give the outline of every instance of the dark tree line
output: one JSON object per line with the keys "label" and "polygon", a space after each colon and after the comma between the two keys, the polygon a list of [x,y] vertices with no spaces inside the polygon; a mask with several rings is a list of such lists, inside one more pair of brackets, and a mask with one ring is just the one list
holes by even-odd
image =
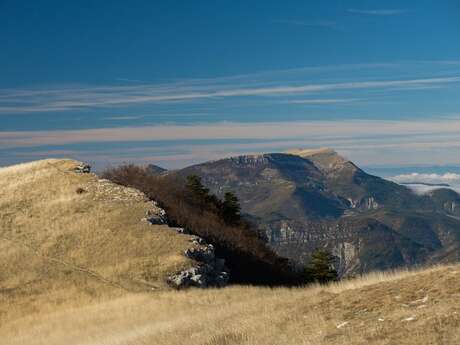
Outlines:
{"label": "dark tree line", "polygon": [[187,177],[186,188],[188,192],[188,195],[192,202],[202,208],[214,208],[227,225],[241,225],[241,208],[238,199],[234,193],[228,191],[224,194],[224,198],[221,202],[215,195],[211,194],[208,188],[204,187],[200,177],[196,175],[191,175]]}
{"label": "dark tree line", "polygon": [[280,257],[266,244],[260,231],[242,217],[240,205],[237,196],[230,191],[226,192],[222,200],[213,195],[203,184],[200,177],[193,175],[185,179],[172,175],[153,175],[144,168],[132,165],[126,165],[104,171],[104,177],[116,183],[136,188],[145,193],[150,199],[155,200],[166,210],[170,225],[183,227],[193,234],[201,237],[215,246],[217,256],[225,259],[230,271],[230,282],[237,283],[275,286],[280,285],[300,285],[316,281],[322,283],[337,279],[337,274],[332,266],[333,260],[332,256],[326,251],[316,251],[312,256],[310,263],[306,269],[302,269],[292,264],[288,259]]}

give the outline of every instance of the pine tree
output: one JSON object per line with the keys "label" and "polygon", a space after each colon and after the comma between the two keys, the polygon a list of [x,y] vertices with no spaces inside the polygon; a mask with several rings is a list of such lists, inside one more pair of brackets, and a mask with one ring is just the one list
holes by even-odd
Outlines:
{"label": "pine tree", "polygon": [[238,199],[234,193],[230,192],[226,192],[224,196],[224,200],[222,204],[222,215],[225,223],[232,225],[240,223],[241,217],[241,208]]}
{"label": "pine tree", "polygon": [[198,207],[202,210],[206,209],[207,207],[209,195],[209,189],[203,186],[200,176],[195,175],[188,175],[186,182],[186,189],[190,202]]}
{"label": "pine tree", "polygon": [[205,200],[209,193],[209,189],[203,186],[202,182],[200,177],[196,175],[188,175],[187,178],[186,187],[187,189],[193,197],[199,198]]}
{"label": "pine tree", "polygon": [[214,195],[210,194],[210,190],[203,185],[200,177],[196,175],[188,175],[186,183],[186,189],[191,202],[197,206],[202,210],[207,209],[211,209],[217,212],[221,207],[221,203],[219,199]]}
{"label": "pine tree", "polygon": [[307,267],[307,276],[313,280],[321,284],[325,284],[325,283],[338,280],[338,276],[337,271],[333,268],[334,258],[327,250],[323,249],[318,249],[313,252],[309,265]]}

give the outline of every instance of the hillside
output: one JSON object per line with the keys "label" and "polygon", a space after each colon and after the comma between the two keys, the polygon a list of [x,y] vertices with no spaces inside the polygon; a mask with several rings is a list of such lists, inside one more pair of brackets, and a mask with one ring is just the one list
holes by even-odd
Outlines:
{"label": "hillside", "polygon": [[[238,285],[217,289],[176,290],[168,288],[167,279],[179,272],[187,272],[199,263],[183,255],[192,248],[208,248],[195,236],[187,235],[162,223],[163,210],[138,190],[110,182],[90,173],[83,163],[70,160],[46,160],[0,169],[0,341],[2,345],[91,345],[106,344],[127,345],[144,344],[167,345],[218,345],[365,344],[458,344],[460,340],[460,265],[440,266],[417,271],[376,273],[327,286],[287,287],[274,288]],[[248,251],[258,247],[261,256],[255,261],[246,263],[251,269],[271,268],[265,272],[273,272],[279,259],[263,246],[256,236],[245,235],[236,228],[220,228],[230,236],[249,236],[251,240],[231,254],[249,258]],[[127,167],[112,171],[112,176],[129,180],[134,176],[137,183],[160,188],[149,191],[168,193],[176,201],[164,184],[152,183],[170,181],[171,174],[153,178],[144,170]],[[361,223],[351,229],[362,227],[364,233],[359,234],[363,248],[385,247],[395,232],[379,221],[373,221],[384,236],[376,242]],[[301,163],[320,184],[325,182],[310,163]],[[245,262],[233,260],[234,269]],[[399,242],[400,248],[409,248],[407,243]],[[133,175],[133,169],[142,175]],[[185,207],[176,209],[190,211]]]}
{"label": "hillside", "polygon": [[241,202],[243,212],[264,230],[271,246],[279,254],[302,263],[307,262],[312,251],[319,247],[327,247],[337,258],[337,269],[342,276],[349,276],[370,271],[429,263],[454,262],[459,259],[460,237],[460,222],[458,205],[460,196],[452,190],[441,189],[425,195],[417,195],[408,188],[367,173],[331,149],[293,150],[286,153],[276,153],[242,156],[207,162],[167,173],[183,177],[193,174],[199,175],[207,187],[221,197],[227,191],[234,191]]}
{"label": "hillside", "polygon": [[395,274],[376,274],[330,286],[292,289],[280,288],[274,289],[237,286],[214,290],[170,291],[151,294],[132,294],[104,302],[30,315],[14,322],[0,325],[0,334],[3,345],[73,345],[80,344],[91,345],[106,344],[129,345],[141,344],[172,345],[188,344],[193,345],[340,345],[344,344],[363,345],[371,344],[376,345],[452,345],[460,343],[460,266],[434,268],[416,272],[402,272]]}
{"label": "hillside", "polygon": [[160,209],[137,190],[119,186],[83,171],[81,163],[70,160],[45,160],[0,169],[0,323],[33,312],[38,312],[70,303],[77,305],[118,297],[135,292],[157,291],[165,288],[168,275],[192,266],[194,262],[183,255],[184,251],[192,246],[190,242],[191,236],[180,234],[166,225],[152,225],[144,220],[147,214],[151,217],[160,213]]}

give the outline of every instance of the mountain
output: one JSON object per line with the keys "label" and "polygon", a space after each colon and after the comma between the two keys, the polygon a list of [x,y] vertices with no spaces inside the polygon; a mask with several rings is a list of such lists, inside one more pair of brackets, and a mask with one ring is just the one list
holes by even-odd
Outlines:
{"label": "mountain", "polygon": [[327,247],[337,258],[337,268],[343,277],[379,269],[388,269],[397,267],[458,260],[460,240],[459,195],[451,190],[443,189],[419,196],[406,187],[367,173],[331,149],[324,148],[315,150],[293,150],[288,152],[241,156],[203,163],[170,173],[183,177],[194,174],[202,177],[204,184],[220,197],[227,191],[234,191],[240,200],[243,212],[263,229],[270,244],[279,254],[301,263],[307,262],[312,251],[319,247]]}
{"label": "mountain", "polygon": [[152,174],[155,175],[161,174],[166,172],[168,170],[153,164],[149,164],[145,167],[146,171],[147,171]]}

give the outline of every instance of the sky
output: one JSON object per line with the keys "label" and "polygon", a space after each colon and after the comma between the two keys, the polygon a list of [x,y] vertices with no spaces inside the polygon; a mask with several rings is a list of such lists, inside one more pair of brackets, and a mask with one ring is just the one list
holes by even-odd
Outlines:
{"label": "sky", "polygon": [[38,1],[0,0],[0,166],[51,157],[69,157],[88,162],[99,168],[125,163],[152,163],[168,168],[178,168],[191,164],[233,155],[283,151],[293,148],[331,147],[358,164],[386,176],[404,170],[400,175],[416,173],[424,175],[454,173],[460,165],[460,5],[457,1],[239,1],[235,0],[191,1]]}

